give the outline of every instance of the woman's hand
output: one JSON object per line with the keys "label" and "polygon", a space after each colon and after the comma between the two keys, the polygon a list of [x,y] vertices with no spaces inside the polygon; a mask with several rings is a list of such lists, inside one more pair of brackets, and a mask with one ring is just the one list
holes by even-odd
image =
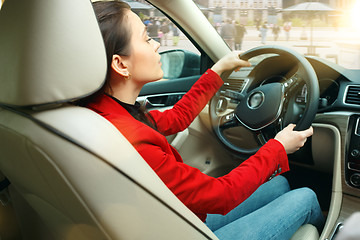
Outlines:
{"label": "woman's hand", "polygon": [[276,141],[277,140],[283,145],[287,154],[289,154],[293,153],[301,148],[305,143],[308,137],[310,137],[313,133],[313,129],[311,126],[310,128],[303,131],[295,131],[293,130],[296,125],[294,124],[290,124],[281,131],[280,132],[279,131],[275,137]]}
{"label": "woman's hand", "polygon": [[213,65],[211,69],[215,72],[220,76],[223,72],[228,70],[237,71],[242,67],[248,67],[252,65],[247,61],[241,60],[238,56],[242,53],[238,51],[235,51],[228,54],[223,57],[217,62]]}

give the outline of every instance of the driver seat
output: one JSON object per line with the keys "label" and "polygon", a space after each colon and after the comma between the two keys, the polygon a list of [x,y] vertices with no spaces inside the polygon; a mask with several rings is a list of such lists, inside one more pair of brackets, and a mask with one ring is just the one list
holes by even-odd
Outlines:
{"label": "driver seat", "polygon": [[101,87],[106,76],[106,55],[101,35],[90,0],[8,0],[4,4],[0,13],[0,170],[11,182],[10,193],[22,234],[23,239],[203,239],[218,239],[215,235],[187,208],[170,191],[117,129],[105,119],[88,109],[74,105],[73,102],[89,95]]}

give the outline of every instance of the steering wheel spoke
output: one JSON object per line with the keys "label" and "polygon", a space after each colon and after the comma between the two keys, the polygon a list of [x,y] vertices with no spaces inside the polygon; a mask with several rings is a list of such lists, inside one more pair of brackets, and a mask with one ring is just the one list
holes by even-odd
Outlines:
{"label": "steering wheel spoke", "polygon": [[284,125],[284,121],[283,116],[280,116],[278,119],[273,125],[276,133],[280,132],[285,126]]}
{"label": "steering wheel spoke", "polygon": [[284,82],[282,84],[284,88],[285,97],[291,96],[298,90],[301,85],[300,80],[299,82],[299,77],[297,73],[296,73],[291,77],[289,78]]}
{"label": "steering wheel spoke", "polygon": [[260,130],[256,131],[255,132],[256,139],[259,145],[263,145],[269,140],[272,138],[274,138],[277,133],[281,131],[284,127],[283,124],[283,120],[281,116],[277,121],[270,125]]}
{"label": "steering wheel spoke", "polygon": [[220,117],[219,123],[219,127],[223,132],[223,130],[239,126],[242,124],[236,119],[234,111],[229,113]]}
{"label": "steering wheel spoke", "polygon": [[256,141],[257,141],[259,145],[263,145],[268,141],[265,136],[263,132],[263,131],[260,130],[255,132],[256,137]]}

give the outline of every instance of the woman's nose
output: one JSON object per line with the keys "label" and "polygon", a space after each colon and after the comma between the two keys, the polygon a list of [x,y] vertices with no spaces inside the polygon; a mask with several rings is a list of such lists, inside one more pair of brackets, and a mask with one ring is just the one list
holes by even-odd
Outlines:
{"label": "woman's nose", "polygon": [[152,38],[154,50],[157,51],[158,51],[159,48],[161,44],[157,41],[153,39]]}

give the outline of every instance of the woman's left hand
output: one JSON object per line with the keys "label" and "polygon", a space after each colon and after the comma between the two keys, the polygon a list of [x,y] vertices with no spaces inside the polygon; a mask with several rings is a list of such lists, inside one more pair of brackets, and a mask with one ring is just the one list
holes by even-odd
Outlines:
{"label": "woman's left hand", "polygon": [[213,65],[211,69],[215,72],[220,76],[224,71],[232,70],[233,71],[237,71],[242,67],[248,67],[252,65],[247,61],[241,60],[238,56],[242,53],[238,51],[234,51],[230,53],[221,58],[220,60]]}

